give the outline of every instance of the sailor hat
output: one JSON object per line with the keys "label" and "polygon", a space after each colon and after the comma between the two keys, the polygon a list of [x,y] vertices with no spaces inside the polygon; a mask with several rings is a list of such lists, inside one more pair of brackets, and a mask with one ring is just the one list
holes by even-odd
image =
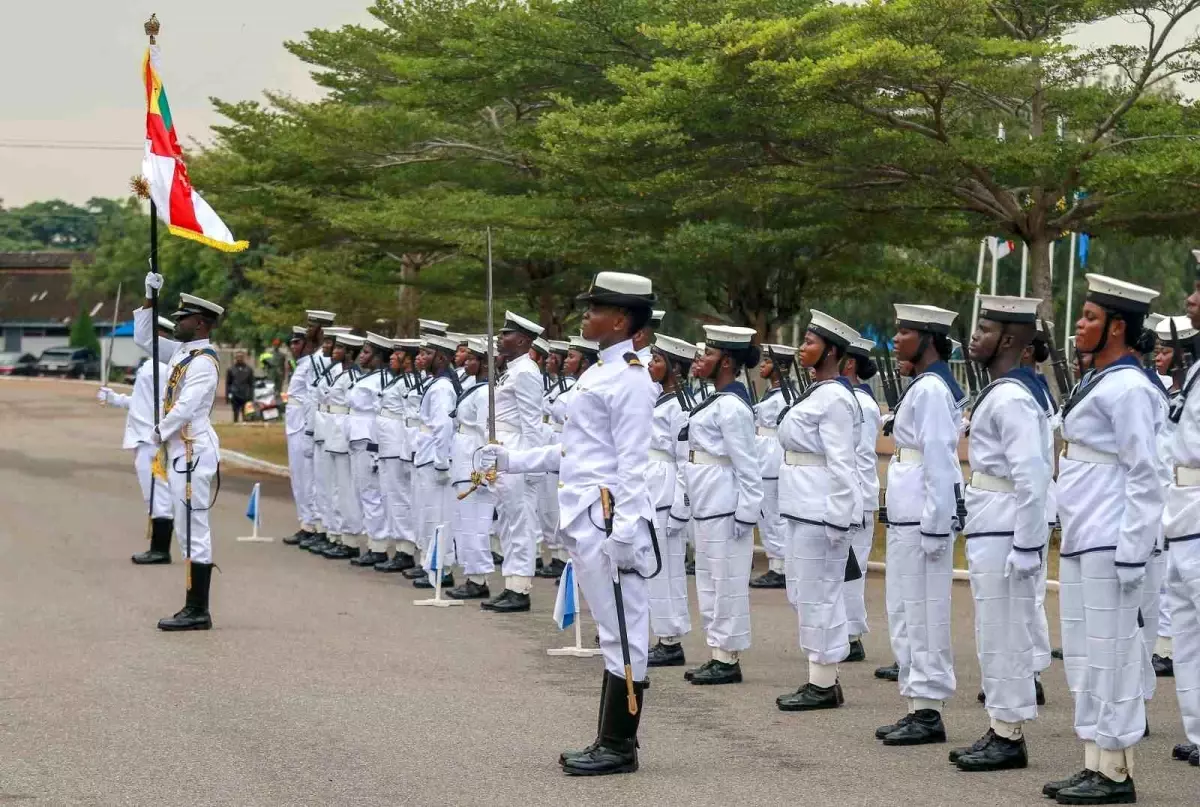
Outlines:
{"label": "sailor hat", "polygon": [[807,330],[816,334],[827,342],[831,342],[844,350],[855,340],[861,337],[858,331],[825,313],[815,309],[810,309],[811,317]]}
{"label": "sailor hat", "polygon": [[426,319],[419,319],[418,322],[420,331],[422,335],[431,334],[442,335],[446,335],[448,328],[448,323]]}
{"label": "sailor hat", "polygon": [[767,359],[782,365],[790,365],[794,360],[797,350],[794,346],[782,344],[766,344],[762,346],[764,354]]}
{"label": "sailor hat", "polygon": [[1088,285],[1087,300],[1111,311],[1144,316],[1150,312],[1150,302],[1160,295],[1158,291],[1099,274],[1089,273],[1085,275]]}
{"label": "sailor hat", "polygon": [[696,357],[696,346],[692,343],[663,334],[656,334],[654,347],[671,359],[688,363],[694,361]]}
{"label": "sailor hat", "polygon": [[332,312],[321,310],[306,310],[307,321],[311,325],[328,326],[333,324],[336,315]]}
{"label": "sailor hat", "polygon": [[544,357],[550,356],[551,348],[550,344],[545,338],[539,337],[533,340],[532,348]]}
{"label": "sailor hat", "polygon": [[705,342],[701,341],[696,343],[696,357],[698,358],[704,354],[706,350],[707,346]]}
{"label": "sailor hat", "polygon": [[487,341],[486,337],[469,337],[466,344],[468,350],[473,353],[482,358],[486,358],[487,352]]}
{"label": "sailor hat", "polygon": [[517,331],[533,339],[535,339],[543,333],[544,328],[536,323],[518,315],[511,311],[506,311],[504,324],[499,330],[500,333]]}
{"label": "sailor hat", "polygon": [[392,340],[394,350],[403,350],[412,353],[416,353],[421,346],[421,339],[399,338]]}
{"label": "sailor hat", "polygon": [[[553,340],[549,340],[550,352],[561,356],[565,356],[569,348],[569,344],[567,341]],[[483,341],[487,341],[485,337]]]}
{"label": "sailor hat", "polygon": [[934,306],[910,304],[894,304],[897,326],[905,328],[939,334],[948,334],[951,326],[957,316],[957,312],[951,311]]}
{"label": "sailor hat", "polygon": [[598,357],[600,350],[599,344],[594,341],[585,339],[580,336],[572,336],[569,340],[569,345],[571,349],[592,357]]}
{"label": "sailor hat", "polygon": [[1144,317],[1143,327],[1152,331],[1156,331],[1159,324],[1163,323],[1169,318],[1164,315],[1157,313],[1151,312]]}
{"label": "sailor hat", "polygon": [[335,342],[346,347],[361,348],[365,341],[364,337],[348,333],[344,333],[336,335]]}
{"label": "sailor hat", "polygon": [[170,332],[173,332],[175,325],[174,321],[164,316],[158,316],[157,321],[158,329]]}
{"label": "sailor hat", "polygon": [[389,352],[393,350],[393,340],[387,337],[368,331],[366,335],[366,342],[373,346]]}
{"label": "sailor hat", "polygon": [[876,346],[875,342],[871,339],[863,337],[859,337],[850,343],[846,350],[848,354],[870,358]]}
{"label": "sailor hat", "polygon": [[1037,308],[1041,301],[1037,298],[990,295],[979,295],[979,318],[1003,323],[1026,324],[1035,324],[1037,320]]}
{"label": "sailor hat", "polygon": [[651,308],[656,300],[650,279],[639,275],[620,272],[604,271],[596,274],[588,291],[576,298],[578,302],[641,309]]}
{"label": "sailor hat", "polygon": [[661,325],[665,316],[665,310],[655,309],[652,310],[649,322],[651,326],[656,327]]}
{"label": "sailor hat", "polygon": [[290,341],[297,341],[306,339],[307,331],[305,327],[301,326],[293,326]]}
{"label": "sailor hat", "polygon": [[1180,340],[1191,339],[1197,334],[1197,330],[1193,326],[1189,317],[1185,315],[1183,316],[1163,317],[1162,321],[1157,324],[1154,329],[1157,337],[1160,341],[1169,346],[1173,343],[1170,324],[1174,323],[1176,331],[1176,337]]}
{"label": "sailor hat", "polygon": [[714,325],[703,325],[706,337],[706,346],[721,349],[731,349],[735,350],[749,347],[757,333],[754,329],[736,326]]}
{"label": "sailor hat", "polygon": [[348,327],[338,326],[323,329],[323,336],[326,338],[335,338],[337,335],[350,333],[351,329]]}
{"label": "sailor hat", "polygon": [[459,345],[458,341],[443,335],[429,333],[422,338],[421,347],[433,350],[440,350],[452,355],[456,352]]}
{"label": "sailor hat", "polygon": [[216,320],[224,313],[224,308],[216,304],[193,295],[181,292],[178,309],[171,315],[172,319],[177,321],[185,317],[193,315],[200,315],[208,319]]}
{"label": "sailor hat", "polygon": [[455,340],[459,346],[465,346],[469,337],[466,333],[448,332],[444,335],[448,338]]}

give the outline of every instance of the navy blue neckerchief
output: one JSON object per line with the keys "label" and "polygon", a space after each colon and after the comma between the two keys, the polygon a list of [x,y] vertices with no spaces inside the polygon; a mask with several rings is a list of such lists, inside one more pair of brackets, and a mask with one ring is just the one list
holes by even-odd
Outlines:
{"label": "navy blue neckerchief", "polygon": [[946,383],[956,404],[963,399],[964,393],[954,377],[947,362],[939,360],[933,363],[920,375],[929,374],[933,374],[937,376]]}
{"label": "navy blue neckerchief", "polygon": [[677,400],[677,393],[673,391],[671,392],[665,392],[661,393],[655,403],[655,408],[671,400]]}
{"label": "navy blue neckerchief", "polygon": [[753,409],[749,399],[749,393],[745,386],[739,381],[735,380],[722,389],[711,394],[693,409],[689,412],[689,418],[698,413],[722,396],[729,396],[739,401],[743,404],[753,413]]}
{"label": "navy blue neckerchief", "polygon": [[1127,369],[1135,369],[1139,371],[1143,369],[1139,361],[1131,356],[1127,355],[1122,357],[1100,371],[1090,370],[1079,384],[1069,400],[1064,404],[1062,412],[1064,421],[1071,410],[1090,394],[1102,378],[1112,372]]}
{"label": "navy blue neckerchief", "polygon": [[381,370],[377,369],[366,373],[361,374],[356,378],[352,378],[352,382],[351,386],[353,386],[359,382],[365,380],[370,377],[376,373],[381,373]]}
{"label": "navy blue neckerchief", "polygon": [[[776,428],[780,425],[790,410],[792,408],[804,401],[820,387],[832,381],[840,382],[853,395],[853,388],[848,379],[839,376],[834,379],[828,379],[824,381],[816,381],[810,384],[807,388],[779,413],[776,420]],[[857,405],[857,400],[855,397],[855,402]]]}
{"label": "navy blue neckerchief", "polygon": [[870,396],[872,400],[877,400],[873,388],[869,384],[864,382],[856,386],[855,389],[859,390],[865,393]]}
{"label": "navy blue neckerchief", "polygon": [[[444,378],[450,381],[454,390],[456,398],[462,394],[462,386],[457,374],[452,368],[444,368],[432,381]],[[430,388],[433,382],[431,381],[426,390]]]}
{"label": "navy blue neckerchief", "polygon": [[1170,398],[1169,393],[1162,383],[1156,369],[1152,368],[1143,368],[1146,375],[1151,382],[1152,386],[1165,395],[1169,401]]}
{"label": "navy blue neckerchief", "polygon": [[475,385],[460,392],[457,397],[457,403],[459,404],[474,392],[480,388],[487,388],[487,380],[485,378],[478,381]]}

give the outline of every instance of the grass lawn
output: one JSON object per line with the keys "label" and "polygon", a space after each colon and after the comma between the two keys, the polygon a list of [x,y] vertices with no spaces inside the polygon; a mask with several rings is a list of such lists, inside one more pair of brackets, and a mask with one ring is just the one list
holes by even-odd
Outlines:
{"label": "grass lawn", "polygon": [[282,423],[262,424],[258,423],[246,424],[221,423],[213,425],[219,438],[221,448],[240,452],[265,461],[286,466],[288,462],[285,430]]}

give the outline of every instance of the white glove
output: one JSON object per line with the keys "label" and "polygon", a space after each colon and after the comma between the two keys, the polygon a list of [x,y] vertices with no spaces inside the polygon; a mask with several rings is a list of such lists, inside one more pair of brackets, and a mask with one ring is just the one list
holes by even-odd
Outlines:
{"label": "white glove", "polygon": [[945,552],[950,542],[948,538],[921,535],[921,548],[929,561],[936,561],[940,559]]}
{"label": "white glove", "polygon": [[153,298],[155,292],[162,289],[164,282],[163,275],[153,272],[148,272],[145,278],[145,295],[147,299]]}
{"label": "white glove", "polygon": [[437,485],[444,486],[450,484],[451,480],[450,469],[435,469],[435,481]]}
{"label": "white glove", "polygon": [[151,433],[151,437],[152,443],[156,446],[161,446],[163,441],[158,427],[155,427]]}
{"label": "white glove", "polygon": [[1115,567],[1117,577],[1120,584],[1122,593],[1127,594],[1133,593],[1137,588],[1143,584],[1147,568],[1143,565],[1138,567],[1120,566]]}
{"label": "white glove", "polygon": [[1008,554],[1006,559],[1004,577],[1015,576],[1017,580],[1024,581],[1036,576],[1042,567],[1041,552],[1033,552],[1021,551],[1014,548]]}
{"label": "white glove", "polygon": [[609,536],[604,543],[604,549],[606,553],[618,569],[625,570],[634,569],[636,564],[636,552],[633,544],[619,541]]}
{"label": "white glove", "polygon": [[97,392],[97,399],[101,405],[107,405],[111,404],[115,396],[114,392],[111,388],[105,387],[100,387]]}
{"label": "white glove", "polygon": [[735,540],[740,541],[752,539],[755,526],[754,524],[746,524],[735,519],[734,536]]}
{"label": "white glove", "polygon": [[508,458],[508,453],[504,446],[496,444],[488,444],[479,449],[479,463],[481,471],[486,472],[493,469],[502,472],[507,471],[509,465]]}

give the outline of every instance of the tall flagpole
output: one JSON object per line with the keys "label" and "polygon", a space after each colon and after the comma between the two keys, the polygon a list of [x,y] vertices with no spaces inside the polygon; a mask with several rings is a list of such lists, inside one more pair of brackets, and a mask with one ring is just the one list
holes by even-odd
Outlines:
{"label": "tall flagpole", "polygon": [[1028,264],[1029,254],[1028,244],[1022,241],[1022,255],[1020,279],[1020,297],[1026,297]]}
{"label": "tall flagpole", "polygon": [[490,225],[486,230],[487,250],[486,300],[487,304],[487,360],[488,382],[488,437],[489,443],[496,444],[495,393],[496,378],[495,373],[495,334],[493,318],[493,278],[492,239]]}
{"label": "tall flagpole", "polygon": [[[1069,347],[1070,343],[1073,297],[1073,289],[1077,248],[1077,234],[1074,230],[1071,234],[1068,264],[1068,271],[1066,301],[1066,309],[1064,313],[1063,334],[1063,342],[1064,348],[1068,354],[1070,353]],[[1069,354],[1067,358],[1073,358]]]}
{"label": "tall flagpole", "polygon": [[976,328],[977,322],[980,296],[984,270],[984,264],[987,246],[987,237],[981,239],[979,251],[974,298],[974,303],[972,309],[972,316],[971,333],[973,334]]}
{"label": "tall flagpole", "polygon": [[999,240],[996,236],[990,239],[991,253],[991,270],[990,293],[993,296],[997,294],[998,253],[999,245]]}
{"label": "tall flagpole", "polygon": [[108,348],[105,359],[101,382],[102,386],[107,386],[110,381],[110,375],[112,363],[112,354],[115,342],[115,331],[118,321],[122,285],[119,281],[114,304],[113,315],[108,342]]}

